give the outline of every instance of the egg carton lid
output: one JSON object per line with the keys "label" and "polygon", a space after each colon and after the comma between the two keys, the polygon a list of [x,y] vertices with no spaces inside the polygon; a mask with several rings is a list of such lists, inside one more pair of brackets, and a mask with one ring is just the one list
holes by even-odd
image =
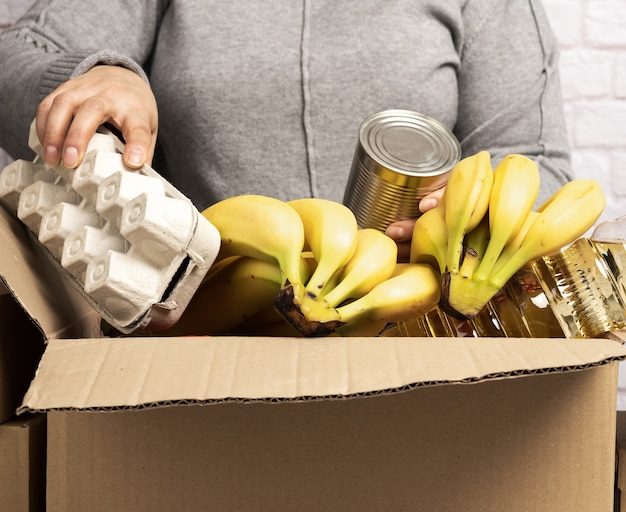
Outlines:
{"label": "egg carton lid", "polygon": [[220,233],[196,208],[189,199],[147,164],[137,171],[126,167],[122,158],[124,144],[113,132],[103,127],[91,139],[84,159],[76,169],[68,169],[61,165],[49,166],[43,160],[43,150],[32,123],[28,143],[36,155],[32,161],[16,160],[0,171],[0,201],[26,225],[32,237],[45,247],[45,252],[60,271],[65,272],[81,294],[106,322],[121,333],[128,334],[142,330],[157,331],[169,328],[178,321],[217,256],[220,245]]}

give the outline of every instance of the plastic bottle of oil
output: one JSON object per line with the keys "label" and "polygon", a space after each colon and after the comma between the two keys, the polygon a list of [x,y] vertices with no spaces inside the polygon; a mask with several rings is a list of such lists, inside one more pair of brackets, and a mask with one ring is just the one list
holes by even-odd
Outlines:
{"label": "plastic bottle of oil", "polygon": [[428,312],[410,320],[396,323],[388,327],[380,336],[385,337],[475,337],[479,335],[476,330],[472,322],[468,320],[459,320],[443,312],[439,307],[436,307]]}
{"label": "plastic bottle of oil", "polygon": [[533,270],[542,285],[554,314],[566,337],[575,338],[585,337],[589,338],[596,337],[608,332],[621,329],[626,326],[626,302],[617,284],[613,273],[595,243],[591,239],[581,238],[557,254],[539,259],[533,263]]}
{"label": "plastic bottle of oil", "polygon": [[468,320],[459,320],[445,313],[438,307],[414,319],[392,325],[381,336],[449,337],[532,337],[536,338],[555,337],[564,337],[564,334],[539,281],[531,266],[527,265],[518,271],[502,290],[491,299],[475,318]]}
{"label": "plastic bottle of oil", "polygon": [[[511,336],[541,338],[560,338],[564,337],[563,331],[553,311],[547,296],[535,272],[532,263],[521,268],[509,281],[505,286],[505,290],[513,305],[508,309],[514,312],[509,316],[518,316],[517,322],[524,325],[526,332],[521,328],[515,333],[507,335]],[[502,320],[507,327],[511,324],[509,319]]]}

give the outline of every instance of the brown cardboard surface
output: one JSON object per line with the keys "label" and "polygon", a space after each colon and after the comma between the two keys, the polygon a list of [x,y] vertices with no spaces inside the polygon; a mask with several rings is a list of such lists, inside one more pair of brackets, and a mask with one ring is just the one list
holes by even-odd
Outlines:
{"label": "brown cardboard surface", "polygon": [[22,416],[11,420],[0,425],[0,512],[45,512],[45,467],[46,445],[46,416],[39,414]]}
{"label": "brown cardboard surface", "polygon": [[626,349],[615,340],[356,338],[295,339],[285,338],[101,338],[97,315],[11,214],[0,208],[0,233],[5,243],[0,253],[0,280],[42,333],[47,345],[19,413],[48,411],[48,511],[248,511],[464,511],[557,511],[603,512],[611,509],[615,460],[615,402],[618,362],[626,357]]}
{"label": "brown cardboard surface", "polygon": [[49,413],[48,512],[87,510],[94,512],[226,511],[317,512],[323,511],[518,512],[607,512],[612,511],[617,363],[577,371],[409,389],[403,392],[334,400],[259,402],[232,402],[109,412],[62,411]]}
{"label": "brown cardboard surface", "polygon": [[44,341],[41,333],[21,307],[10,294],[0,294],[0,424],[15,414],[33,377],[44,348]]}
{"label": "brown cardboard surface", "polygon": [[615,491],[616,493],[615,512],[626,512],[626,411],[617,411],[616,432],[616,449],[617,453],[616,479]]}
{"label": "brown cardboard surface", "polygon": [[60,274],[41,245],[32,238],[23,224],[0,204],[0,236],[2,240],[2,248],[0,252],[0,280],[21,305],[46,338],[99,336],[99,319],[95,312],[81,296],[65,274]]}
{"label": "brown cardboard surface", "polygon": [[521,339],[471,338],[329,338],[319,339],[275,338],[198,337],[194,338],[120,338],[65,340],[50,340],[21,410],[37,411],[70,408],[86,409],[130,407],[195,401],[301,399],[308,397],[331,397],[383,392],[424,385],[459,382],[581,368],[624,358],[626,350],[619,342],[608,340]]}

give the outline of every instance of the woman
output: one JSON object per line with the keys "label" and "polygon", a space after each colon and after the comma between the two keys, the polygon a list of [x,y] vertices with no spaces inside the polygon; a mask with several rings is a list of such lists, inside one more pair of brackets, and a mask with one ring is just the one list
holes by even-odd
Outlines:
{"label": "woman", "polygon": [[[464,156],[488,149],[495,163],[508,153],[522,153],[534,158],[542,171],[541,201],[571,177],[558,71],[557,45],[539,0],[257,0],[185,0],[101,1],[39,0],[14,26],[0,35],[0,97],[0,145],[15,158],[33,158],[26,144],[29,125],[34,116],[48,163],[75,167],[83,157],[87,141],[99,125],[106,122],[118,129],[126,140],[125,159],[132,168],[149,162],[202,209],[224,197],[255,192],[285,200],[312,195],[342,201],[360,123],[370,114],[390,108],[412,109],[437,119],[449,127],[460,141]],[[406,253],[413,223],[404,220],[387,229]],[[419,207],[424,211],[436,205],[442,191],[423,198]]]}

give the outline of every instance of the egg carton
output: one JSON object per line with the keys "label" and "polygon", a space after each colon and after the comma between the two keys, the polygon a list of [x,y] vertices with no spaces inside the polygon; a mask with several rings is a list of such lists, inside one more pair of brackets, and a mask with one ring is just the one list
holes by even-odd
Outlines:
{"label": "egg carton", "polygon": [[105,321],[125,335],[143,329],[153,331],[168,329],[179,319],[216,257],[220,246],[219,232],[193,205],[190,200],[147,165],[136,171],[125,166],[122,157],[124,145],[116,135],[105,129],[100,129],[91,139],[82,163],[75,169],[45,165],[42,156],[42,148],[32,124],[28,143],[37,155],[33,161],[17,160],[0,171],[0,199],[28,228],[31,233],[46,249],[54,263],[67,273],[80,292]]}

